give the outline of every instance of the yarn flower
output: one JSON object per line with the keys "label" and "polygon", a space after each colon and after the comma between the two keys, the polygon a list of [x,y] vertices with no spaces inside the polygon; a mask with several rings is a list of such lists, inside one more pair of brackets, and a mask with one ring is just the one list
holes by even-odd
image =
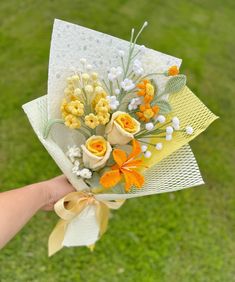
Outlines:
{"label": "yarn flower", "polygon": [[95,110],[97,113],[101,112],[108,113],[110,108],[109,103],[109,101],[105,98],[101,98],[98,102],[96,106],[95,105]]}
{"label": "yarn flower", "polygon": [[85,116],[85,124],[89,127],[93,129],[97,127],[99,124],[98,117],[92,113],[89,113],[91,114]]}
{"label": "yarn flower", "polygon": [[141,173],[136,170],[143,165],[143,161],[141,159],[137,159],[137,157],[141,152],[141,148],[139,142],[133,138],[132,145],[132,152],[127,156],[126,152],[120,149],[114,149],[113,153],[113,157],[116,163],[112,168],[112,170],[104,173],[100,179],[100,184],[106,188],[110,188],[114,186],[121,181],[124,176],[125,183],[125,189],[127,193],[133,185],[140,189],[144,183],[144,178]]}
{"label": "yarn flower", "polygon": [[65,125],[68,127],[72,129],[77,129],[81,127],[81,123],[79,119],[75,116],[71,114],[68,114],[65,118]]}
{"label": "yarn flower", "polygon": [[177,66],[171,66],[168,70],[168,76],[174,76],[179,74],[179,70]]}
{"label": "yarn flower", "polygon": [[110,121],[106,127],[106,132],[108,141],[113,145],[117,144],[118,145],[124,145],[128,143],[133,139],[134,139],[134,135],[138,133],[140,130],[140,123],[135,119],[125,112],[118,111],[113,114],[111,119]]}
{"label": "yarn flower", "polygon": [[110,118],[110,114],[108,113],[103,112],[99,112],[97,115],[98,120],[101,125],[104,125],[108,123]]}
{"label": "yarn flower", "polygon": [[154,87],[148,79],[146,79],[137,84],[137,88],[140,90],[136,93],[140,96],[142,96],[144,97],[144,101],[145,103],[149,103],[153,100],[154,96]]}
{"label": "yarn flower", "polygon": [[83,102],[82,104],[79,100],[76,100],[69,102],[67,105],[66,109],[72,114],[76,116],[82,116],[84,113],[84,107]]}
{"label": "yarn flower", "polygon": [[97,170],[103,167],[104,167],[110,156],[112,149],[112,148],[108,141],[106,140],[101,136],[97,136],[93,135],[87,140],[85,144],[81,145],[81,147],[83,151],[83,162],[85,166],[93,170]]}
{"label": "yarn flower", "polygon": [[140,105],[139,108],[140,111],[138,112],[136,112],[136,114],[139,118],[140,120],[145,122],[149,122],[149,120],[155,117],[158,113],[160,109],[159,109],[158,105],[151,106],[148,102],[148,104]]}

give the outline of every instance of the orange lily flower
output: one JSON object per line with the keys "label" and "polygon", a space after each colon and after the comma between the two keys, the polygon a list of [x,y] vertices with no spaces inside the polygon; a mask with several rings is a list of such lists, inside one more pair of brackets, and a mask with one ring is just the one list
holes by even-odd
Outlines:
{"label": "orange lily flower", "polygon": [[125,186],[125,190],[128,192],[134,184],[138,188],[142,187],[144,183],[144,179],[143,175],[139,173],[136,169],[144,164],[141,159],[135,159],[141,152],[141,148],[139,142],[134,139],[132,144],[133,148],[131,153],[127,156],[126,152],[120,149],[114,149],[113,153],[113,157],[116,163],[112,168],[112,170],[104,173],[100,179],[100,184],[106,188],[110,188],[114,186],[122,180],[122,176],[124,176]]}
{"label": "orange lily flower", "polygon": [[145,103],[149,103],[153,100],[154,96],[154,87],[148,79],[146,79],[142,80],[139,84],[137,84],[138,89],[139,87],[139,92],[137,93],[139,96],[143,96],[144,97],[144,101]]}

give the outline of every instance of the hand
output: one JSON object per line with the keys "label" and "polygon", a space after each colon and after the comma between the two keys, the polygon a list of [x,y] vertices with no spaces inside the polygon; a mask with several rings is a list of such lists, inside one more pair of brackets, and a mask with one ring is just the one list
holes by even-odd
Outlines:
{"label": "hand", "polygon": [[47,211],[49,210],[53,210],[54,205],[58,200],[62,198],[69,193],[75,191],[75,190],[72,185],[68,182],[67,178],[63,175],[62,175],[46,181],[39,183],[43,186],[42,187],[45,197],[45,203],[46,203],[42,208],[42,209]]}

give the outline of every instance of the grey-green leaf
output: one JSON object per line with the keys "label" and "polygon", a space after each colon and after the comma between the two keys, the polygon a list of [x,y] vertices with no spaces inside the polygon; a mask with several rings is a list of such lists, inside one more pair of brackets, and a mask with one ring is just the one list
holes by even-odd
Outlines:
{"label": "grey-green leaf", "polygon": [[165,88],[164,93],[174,93],[178,92],[183,88],[185,87],[186,83],[186,76],[182,74],[171,77],[167,82]]}
{"label": "grey-green leaf", "polygon": [[158,105],[160,109],[160,113],[162,114],[166,114],[172,111],[171,105],[170,105],[168,101],[164,100],[159,100],[161,101],[158,101],[157,105]]}

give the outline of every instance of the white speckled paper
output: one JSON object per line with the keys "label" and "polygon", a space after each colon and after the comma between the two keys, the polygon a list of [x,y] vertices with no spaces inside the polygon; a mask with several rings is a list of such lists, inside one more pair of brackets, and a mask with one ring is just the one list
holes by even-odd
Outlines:
{"label": "white speckled paper", "polygon": [[[60,104],[63,97],[66,84],[66,78],[72,73],[73,69],[77,69],[81,68],[80,58],[86,58],[89,64],[93,65],[93,69],[103,77],[107,76],[107,71],[112,67],[120,66],[121,63],[118,54],[118,49],[127,52],[129,46],[129,42],[109,35],[77,25],[56,19],[54,23],[51,43],[49,67],[48,88],[48,100],[49,118],[60,118]],[[156,51],[151,49],[146,48],[146,51],[144,55],[141,59],[146,73],[159,72],[164,71],[174,64],[180,67],[181,59],[176,58]],[[166,78],[159,78],[159,87],[166,80]],[[140,47],[137,44],[137,49]]]}

